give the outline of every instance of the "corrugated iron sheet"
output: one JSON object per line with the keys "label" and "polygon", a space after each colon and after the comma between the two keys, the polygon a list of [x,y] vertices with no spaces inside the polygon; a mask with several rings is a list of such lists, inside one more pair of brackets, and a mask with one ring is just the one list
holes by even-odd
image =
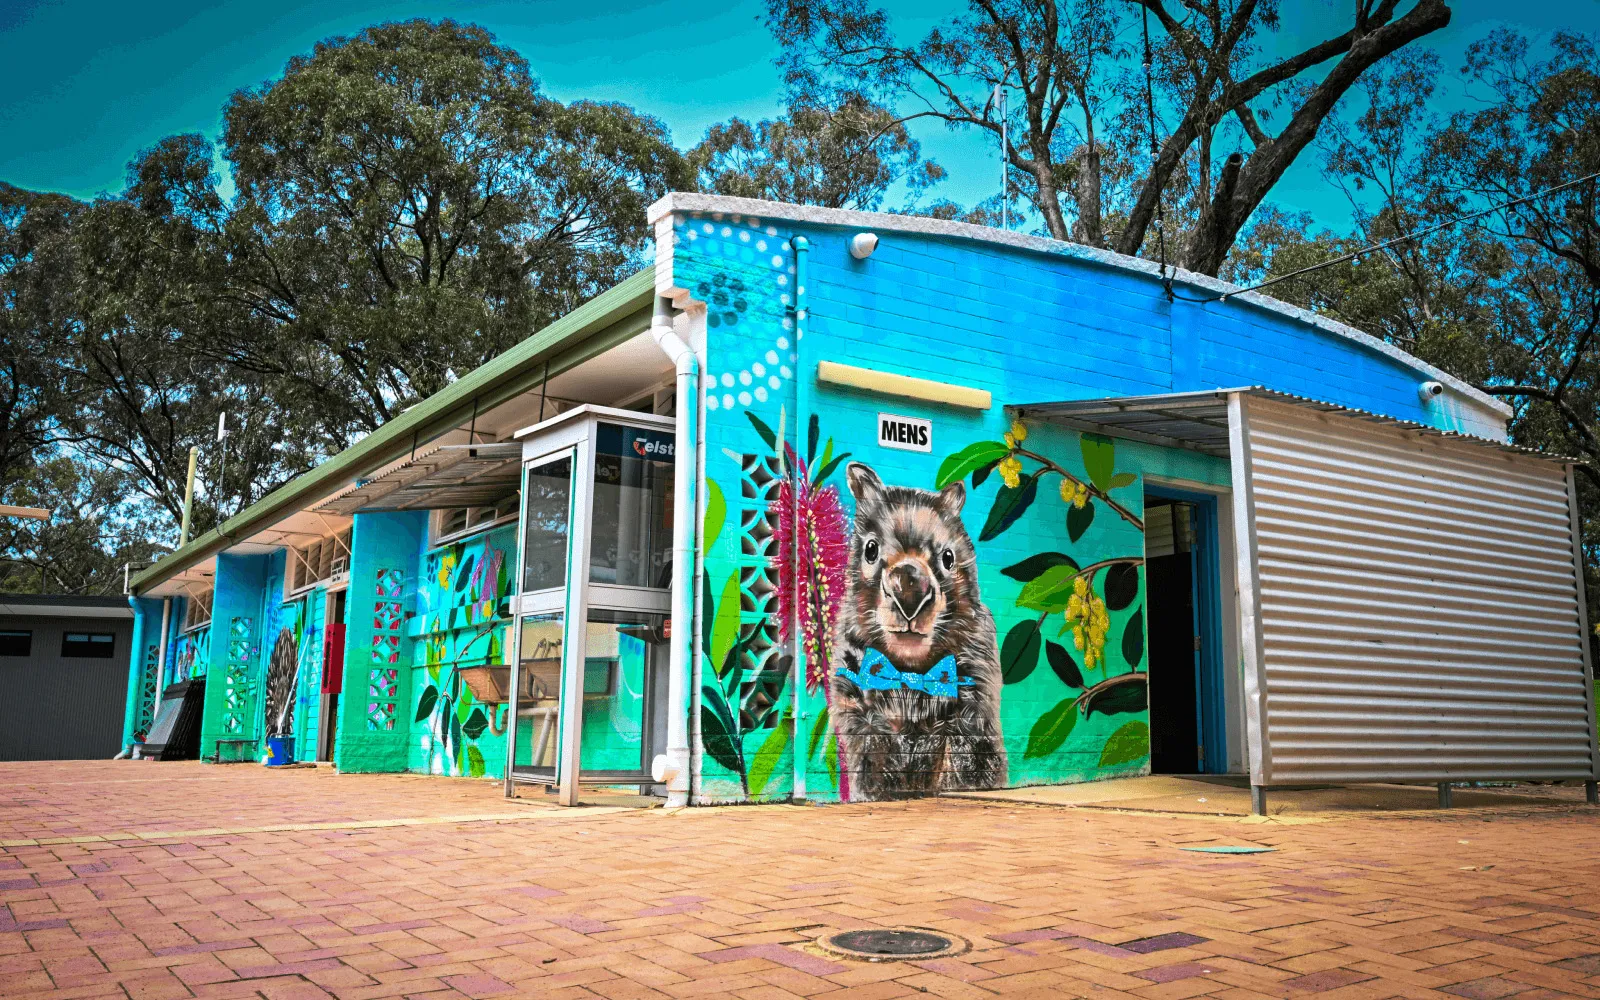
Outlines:
{"label": "corrugated iron sheet", "polygon": [[1233,459],[1248,474],[1248,502],[1253,512],[1257,644],[1245,659],[1260,658],[1253,711],[1265,740],[1252,766],[1260,783],[1403,780],[1580,779],[1594,777],[1592,694],[1586,666],[1585,628],[1566,469],[1555,462],[1456,438],[1413,431],[1250,395],[1239,397],[1247,454]]}

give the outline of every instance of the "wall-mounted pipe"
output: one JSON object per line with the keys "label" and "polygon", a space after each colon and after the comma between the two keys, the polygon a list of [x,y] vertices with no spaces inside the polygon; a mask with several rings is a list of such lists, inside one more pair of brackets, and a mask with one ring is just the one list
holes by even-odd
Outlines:
{"label": "wall-mounted pipe", "polygon": [[650,332],[656,343],[673,362],[676,370],[676,406],[671,630],[668,689],[667,750],[652,763],[653,777],[667,785],[669,807],[688,804],[690,763],[689,729],[692,689],[690,674],[694,664],[695,571],[697,530],[698,424],[698,360],[692,348],[673,331],[671,306],[666,299],[657,297]]}
{"label": "wall-mounted pipe", "polygon": [[[794,315],[795,385],[796,411],[795,421],[796,457],[804,454],[804,436],[808,433],[809,423],[805,398],[806,370],[802,357],[807,316],[807,288],[809,243],[806,237],[797,234],[791,241],[795,256]],[[798,586],[793,586],[792,629],[792,741],[793,751],[792,800],[801,802],[807,798],[806,757],[799,751],[806,728],[807,714],[804,710],[805,677],[803,633]],[[789,470],[796,480],[790,490],[791,504],[790,518],[792,542],[791,569],[794,579],[804,570],[800,563],[799,530],[800,520],[798,507],[800,492],[798,468]]]}

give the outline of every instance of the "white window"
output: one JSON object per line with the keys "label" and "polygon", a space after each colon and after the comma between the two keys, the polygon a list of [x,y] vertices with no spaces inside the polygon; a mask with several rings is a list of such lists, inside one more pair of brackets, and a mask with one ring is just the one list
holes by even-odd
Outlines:
{"label": "white window", "polygon": [[514,492],[491,505],[471,507],[446,508],[436,511],[433,521],[433,533],[435,545],[472,533],[514,520],[518,514],[519,493]]}
{"label": "white window", "polygon": [[324,538],[307,546],[292,550],[287,574],[288,590],[293,593],[339,577],[348,572],[350,547],[352,531],[348,529],[340,534]]}
{"label": "white window", "polygon": [[185,610],[185,615],[182,630],[186,632],[211,624],[214,590],[207,590],[203,592],[189,594]]}

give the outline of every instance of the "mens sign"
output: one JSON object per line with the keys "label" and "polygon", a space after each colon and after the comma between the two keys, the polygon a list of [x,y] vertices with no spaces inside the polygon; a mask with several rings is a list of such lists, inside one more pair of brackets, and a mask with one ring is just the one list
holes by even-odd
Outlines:
{"label": "mens sign", "polygon": [[880,447],[926,453],[932,451],[931,436],[931,421],[922,419],[885,413],[878,413],[878,443]]}

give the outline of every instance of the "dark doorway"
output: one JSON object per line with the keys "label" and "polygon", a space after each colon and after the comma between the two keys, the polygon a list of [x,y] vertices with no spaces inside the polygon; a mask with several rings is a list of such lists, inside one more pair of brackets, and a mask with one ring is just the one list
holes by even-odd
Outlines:
{"label": "dark doorway", "polygon": [[1150,680],[1151,768],[1153,773],[1192,774],[1203,771],[1199,711],[1199,646],[1195,586],[1195,505],[1152,496],[1146,504],[1146,574]]}

